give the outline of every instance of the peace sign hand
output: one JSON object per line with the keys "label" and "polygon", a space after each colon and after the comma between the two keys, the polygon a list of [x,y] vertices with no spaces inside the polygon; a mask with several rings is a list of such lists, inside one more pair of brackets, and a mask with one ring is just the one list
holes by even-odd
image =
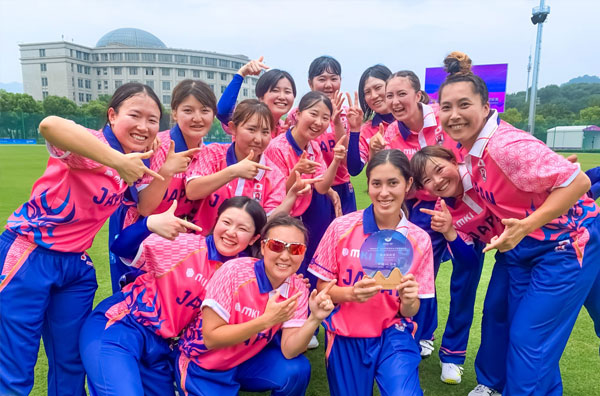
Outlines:
{"label": "peace sign hand", "polygon": [[181,233],[186,233],[188,229],[199,233],[203,230],[194,224],[179,218],[174,215],[177,207],[177,200],[174,200],[170,208],[166,211],[162,213],[149,216],[147,220],[147,226],[150,231],[161,236],[166,239],[173,240]]}
{"label": "peace sign hand", "polygon": [[363,121],[364,114],[363,110],[359,107],[359,101],[358,92],[355,91],[355,100],[353,104],[350,94],[346,93],[349,108],[348,108],[347,113],[347,117],[350,127],[351,132],[359,132]]}
{"label": "peace sign hand", "polygon": [[331,101],[333,106],[332,120],[334,121],[334,124],[341,122],[340,117],[343,108],[343,104],[345,99],[343,93],[339,91],[335,91],[333,98]]}

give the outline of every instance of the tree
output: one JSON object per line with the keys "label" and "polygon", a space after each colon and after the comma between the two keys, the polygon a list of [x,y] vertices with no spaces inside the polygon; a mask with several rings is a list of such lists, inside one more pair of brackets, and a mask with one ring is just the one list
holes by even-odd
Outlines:
{"label": "tree", "polygon": [[0,112],[8,112],[31,113],[42,113],[42,108],[41,103],[35,100],[34,98],[27,94],[15,93],[10,93],[4,90],[0,90]]}
{"label": "tree", "polygon": [[505,110],[505,112],[500,114],[500,118],[505,121],[514,126],[516,126],[522,123],[523,121],[523,117],[519,111],[515,108],[509,108]]}
{"label": "tree", "polygon": [[600,106],[594,106],[583,109],[580,111],[579,122],[584,125],[600,125]]}
{"label": "tree", "polygon": [[54,96],[49,96],[44,99],[43,104],[43,110],[46,115],[54,115],[63,117],[72,116],[80,114],[80,110],[76,103],[64,97]]}

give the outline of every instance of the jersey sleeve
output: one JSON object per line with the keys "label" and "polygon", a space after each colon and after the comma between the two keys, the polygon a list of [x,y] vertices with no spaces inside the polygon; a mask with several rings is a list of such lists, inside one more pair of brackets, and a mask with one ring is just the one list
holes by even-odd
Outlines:
{"label": "jersey sleeve", "polygon": [[568,186],[580,171],[578,164],[573,164],[560,155],[554,152],[543,143],[527,133],[515,129],[499,133],[499,130],[488,144],[487,151],[513,184],[522,191],[534,193],[547,193],[557,188]]}
{"label": "jersey sleeve", "polygon": [[309,293],[308,289],[302,280],[298,279],[295,275],[291,279],[292,293],[290,293],[290,297],[300,291],[302,292],[301,296],[299,297],[296,309],[294,315],[291,319],[287,321],[282,324],[282,328],[294,328],[301,327],[305,322],[308,316],[308,305]]}
{"label": "jersey sleeve", "polygon": [[264,154],[270,162],[271,166],[275,166],[280,172],[284,177],[288,177],[290,175],[291,171],[286,161],[285,156],[279,144],[275,145],[269,145],[265,151]]}
{"label": "jersey sleeve", "polygon": [[263,203],[263,208],[268,215],[282,203],[286,195],[286,181],[283,175],[278,168],[271,165],[269,160],[264,163],[273,170],[267,172],[264,177],[267,179],[267,183],[265,183],[268,187]]}
{"label": "jersey sleeve", "polygon": [[355,176],[359,174],[362,170],[364,163],[361,159],[361,154],[359,149],[360,143],[360,132],[350,132],[348,147],[347,158],[347,164],[350,175]]}
{"label": "jersey sleeve", "polygon": [[201,247],[199,240],[204,238],[195,234],[181,234],[173,241],[168,240],[156,234],[153,234],[145,239],[131,265],[150,273],[156,276],[160,276],[168,272],[183,259]]}
{"label": "jersey sleeve", "polygon": [[220,166],[229,146],[225,144],[213,143],[214,144],[207,145],[206,148],[200,151],[199,155],[195,156],[188,167],[185,175],[186,179],[186,183],[195,178],[211,175],[221,170]]}
{"label": "jersey sleeve", "polygon": [[217,105],[217,113],[216,118],[224,124],[228,124],[230,120],[233,113],[240,90],[244,79],[241,75],[236,73],[222,94]]}
{"label": "jersey sleeve", "polygon": [[339,268],[336,251],[339,240],[337,226],[339,217],[330,224],[320,242],[310,263],[308,271],[321,280],[328,281],[338,278]]}
{"label": "jersey sleeve", "polygon": [[[60,160],[67,165],[72,168],[79,169],[93,169],[98,168],[103,166],[103,165],[95,161],[80,155],[59,148],[53,145],[46,141],[46,146],[50,156]],[[97,131],[89,129],[87,129],[90,133],[100,140],[105,144],[107,143],[103,140],[102,131]]]}
{"label": "jersey sleeve", "polygon": [[207,286],[207,290],[205,299],[202,304],[202,307],[209,307],[226,322],[229,323],[231,312],[233,312],[233,297],[236,291],[235,282],[237,272],[235,264],[237,260],[231,260],[223,265],[212,277]]}

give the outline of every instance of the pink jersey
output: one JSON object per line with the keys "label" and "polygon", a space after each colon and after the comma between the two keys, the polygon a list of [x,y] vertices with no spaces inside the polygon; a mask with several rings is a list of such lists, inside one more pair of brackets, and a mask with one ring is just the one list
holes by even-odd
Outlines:
{"label": "pink jersey", "polygon": [[[366,209],[357,211],[335,219],[330,225],[322,238],[309,267],[309,272],[326,282],[337,278],[337,286],[350,287],[363,278],[364,274],[360,259],[360,248],[369,235],[379,230],[375,221],[372,204]],[[396,290],[382,290],[380,294],[363,303],[346,302],[338,305],[325,322],[326,329],[338,335],[350,337],[379,337],[382,331],[394,325],[400,325],[403,320],[410,322],[410,318],[404,318],[399,314],[400,304]],[[408,221],[404,215],[395,229],[408,238],[413,248],[413,263],[409,273],[413,273],[419,285],[419,299],[433,298],[435,294],[433,260],[431,240],[427,233]]]}
{"label": "pink jersey", "polygon": [[[198,202],[198,210],[192,221],[203,228],[203,232],[208,233],[216,223],[218,208],[225,200],[235,196],[246,196],[254,199],[259,202],[268,215],[281,204],[286,195],[286,180],[277,167],[273,165],[269,159],[262,155],[259,163],[271,167],[271,171],[260,170],[255,178],[251,180],[241,178],[237,178],[229,182]],[[186,174],[187,182],[199,177],[211,175],[220,171],[238,162],[235,152],[235,143],[227,144],[215,144],[206,145],[201,154],[195,157]]]}
{"label": "pink jersey", "polygon": [[[291,133],[290,129],[284,134],[280,135],[271,141],[263,155],[281,172],[286,180],[290,175],[294,166],[298,163],[301,156],[304,150],[298,146]],[[322,177],[328,168],[325,162],[318,144],[316,141],[310,141],[307,146],[306,150],[308,159],[312,161],[319,162],[322,166],[313,174],[302,174],[301,177],[305,179]],[[292,216],[300,216],[310,204],[312,197],[312,188],[310,193],[297,198]]]}
{"label": "pink jersey", "polygon": [[369,159],[369,144],[370,140],[373,136],[379,132],[379,125],[382,124],[384,128],[384,134],[388,127],[394,120],[393,116],[391,114],[387,114],[383,115],[376,113],[372,119],[364,123],[360,128],[359,147],[360,158],[363,164],[367,163]]}
{"label": "pink jersey", "polygon": [[[275,291],[266,275],[263,260],[252,258],[241,258],[227,261],[214,276],[209,283],[205,299],[201,306],[210,308],[228,324],[235,324],[244,323],[257,318],[264,313],[268,300]],[[257,354],[271,341],[280,328],[288,328],[301,327],[307,319],[309,293],[305,283],[293,273],[278,289],[281,295],[279,302],[301,292],[295,313],[292,319],[255,335],[246,341],[236,345],[223,348],[207,350],[202,340],[202,318],[200,314],[185,330],[180,340],[179,346],[184,355],[191,359],[202,368],[210,370],[228,370],[244,362]]]}
{"label": "pink jersey", "polygon": [[[116,170],[79,155],[64,151],[48,144],[50,155],[45,173],[34,183],[29,201],[21,206],[9,217],[6,228],[26,237],[33,243],[48,249],[65,252],[82,252],[91,247],[94,238],[106,220],[122,204],[124,193],[128,187]],[[121,146],[110,127],[106,126],[103,131],[89,130],[97,139],[117,150],[122,152]]]}
{"label": "pink jersey", "polygon": [[200,310],[208,282],[216,270],[226,259],[217,252],[211,237],[207,238],[194,234],[181,234],[172,242],[153,233],[141,245],[136,256],[131,265],[147,272],[123,288],[124,300],[111,307],[106,313],[108,320],[107,327],[128,314],[155,333],[164,338],[176,337]]}
{"label": "pink jersey", "polygon": [[[473,187],[487,207],[497,216],[502,219],[512,218],[521,219],[525,218],[542,205],[553,190],[570,184],[580,171],[578,164],[573,164],[551,150],[543,143],[526,132],[519,130],[499,119],[495,110],[465,158],[465,163],[472,180]],[[565,238],[565,234],[578,239],[584,246],[587,241],[588,235],[585,222],[598,216],[598,208],[592,199],[585,194],[566,214],[559,217],[528,235],[539,240],[560,240]]]}

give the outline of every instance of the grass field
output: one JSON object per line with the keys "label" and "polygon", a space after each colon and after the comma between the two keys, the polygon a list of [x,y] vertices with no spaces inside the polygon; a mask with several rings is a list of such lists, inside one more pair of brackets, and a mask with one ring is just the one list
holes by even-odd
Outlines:
{"label": "grass field", "polygon": [[[492,266],[492,256],[488,255],[479,286],[474,322],[472,326],[468,351],[462,383],[458,385],[445,385],[439,379],[440,369],[437,351],[448,313],[449,293],[449,282],[451,271],[451,262],[442,264],[437,280],[437,286],[439,310],[439,327],[436,333],[436,351],[431,357],[423,361],[420,367],[421,384],[425,395],[466,395],[476,384],[473,364],[480,338],[480,323],[483,300],[490,277]],[[600,360],[598,355],[599,341],[594,332],[592,323],[585,309],[580,315],[561,361],[561,369],[563,378],[565,395],[585,395],[600,394]],[[33,182],[43,173],[48,155],[44,146],[0,146],[0,218],[2,222],[23,202],[28,198]],[[95,264],[99,286],[95,300],[96,304],[110,294],[110,282],[107,252],[107,227],[105,226],[97,236],[94,244],[89,253]],[[322,346],[316,350],[306,353],[312,364],[312,378],[307,395],[328,395],[328,388],[324,365],[324,352]],[[45,395],[47,365],[46,358],[41,347],[38,362],[35,371],[35,384],[32,395]],[[364,208],[368,203],[368,197],[364,192],[367,185],[363,174],[353,179],[359,207]],[[600,164],[600,154],[580,154],[579,159],[584,170]],[[322,341],[322,330],[320,336]]]}

